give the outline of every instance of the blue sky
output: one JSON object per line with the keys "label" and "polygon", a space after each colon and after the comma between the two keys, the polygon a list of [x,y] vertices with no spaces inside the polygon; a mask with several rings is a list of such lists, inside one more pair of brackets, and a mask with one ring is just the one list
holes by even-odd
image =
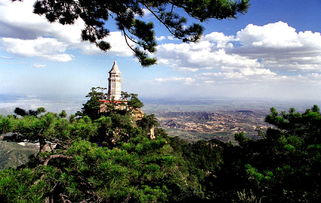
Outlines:
{"label": "blue sky", "polygon": [[206,29],[200,42],[195,44],[186,44],[171,38],[168,32],[147,12],[145,18],[155,22],[158,44],[158,65],[148,68],[142,68],[132,55],[131,51],[126,46],[120,33],[111,25],[111,35],[108,39],[113,47],[108,53],[102,53],[93,46],[87,43],[81,42],[79,32],[83,24],[79,21],[73,26],[63,26],[56,24],[50,24],[42,17],[32,14],[32,0],[12,3],[8,0],[0,0],[0,94],[14,94],[32,96],[48,96],[57,98],[82,97],[94,86],[107,86],[107,73],[116,59],[122,73],[123,91],[137,93],[144,98],[219,98],[223,97],[302,100],[307,99],[319,99],[321,95],[321,28],[320,24],[321,14],[321,0],[304,1],[300,0],[252,0],[248,13],[241,15],[236,19],[222,20],[208,20],[203,25]]}

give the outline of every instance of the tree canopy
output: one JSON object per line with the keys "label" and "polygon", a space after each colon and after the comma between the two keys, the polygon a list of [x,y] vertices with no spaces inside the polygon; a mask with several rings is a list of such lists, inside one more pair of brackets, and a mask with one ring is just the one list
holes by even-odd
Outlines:
{"label": "tree canopy", "polygon": [[[83,111],[82,115],[65,117],[67,112],[35,114],[31,115],[23,114],[23,116],[16,114],[23,112],[30,112],[20,108],[15,115],[0,116],[0,133],[12,133],[8,137],[17,135],[22,138],[18,141],[40,142],[40,151],[31,158],[28,163],[15,169],[8,169],[0,171],[0,202],[7,202],[146,202],[182,201],[190,196],[202,194],[197,179],[187,170],[185,161],[179,154],[175,153],[168,141],[165,133],[161,130],[157,131],[155,139],[150,139],[148,133],[149,127],[159,125],[153,115],[148,116],[141,122],[136,122],[132,117],[130,110],[123,112],[113,109],[106,114],[98,114],[91,118],[92,111]],[[99,94],[94,87],[89,94],[89,103]],[[55,144],[56,146],[49,150],[42,150],[47,143]],[[134,95],[136,101],[138,95]]]}
{"label": "tree canopy", "polygon": [[73,24],[78,17],[83,20],[85,24],[81,34],[83,40],[96,44],[101,50],[105,51],[109,50],[112,46],[104,39],[110,32],[108,25],[110,19],[114,20],[118,28],[122,33],[127,44],[143,66],[151,65],[156,63],[156,59],[149,55],[156,51],[157,44],[155,38],[154,24],[148,18],[144,18],[145,10],[149,12],[175,37],[185,42],[194,42],[198,40],[203,32],[203,28],[200,24],[196,23],[189,25],[186,18],[182,16],[182,10],[189,16],[201,22],[213,18],[217,19],[236,18],[238,13],[245,13],[249,5],[249,0],[119,0],[115,1],[99,0],[94,1],[82,0],[37,0],[34,6],[34,13],[43,15],[51,22],[58,22],[63,25],[68,24]]}
{"label": "tree canopy", "polygon": [[315,105],[311,108],[301,113],[292,108],[288,112],[284,111],[278,112],[275,108],[271,108],[271,113],[266,116],[266,122],[274,126],[267,130],[261,138],[256,140],[250,139],[243,134],[236,135],[236,139],[240,144],[235,146],[228,144],[224,147],[224,163],[220,166],[221,170],[216,173],[217,178],[210,179],[207,183],[209,190],[220,191],[223,199],[235,195],[235,198],[241,199],[245,202],[319,202],[321,199],[321,176],[321,141],[320,137],[321,127],[321,116],[319,107]]}
{"label": "tree canopy", "polygon": [[102,100],[108,100],[108,95],[103,92],[107,89],[106,88],[98,87],[93,87],[89,93],[86,96],[88,99],[86,103],[84,104],[82,109],[76,113],[77,116],[81,116],[81,117],[85,115],[89,117],[94,120],[99,118],[104,115],[108,115],[113,112],[116,112],[121,113],[119,112],[127,113],[120,109],[122,109],[123,108],[117,109],[116,106],[118,105],[125,106],[128,111],[131,110],[138,109],[143,107],[143,104],[139,99],[137,94],[130,93],[124,92],[122,90],[120,100],[124,101],[124,103],[117,104],[112,101],[112,99],[110,103],[105,103],[106,106],[108,110],[108,112],[102,112],[100,111],[102,103]]}

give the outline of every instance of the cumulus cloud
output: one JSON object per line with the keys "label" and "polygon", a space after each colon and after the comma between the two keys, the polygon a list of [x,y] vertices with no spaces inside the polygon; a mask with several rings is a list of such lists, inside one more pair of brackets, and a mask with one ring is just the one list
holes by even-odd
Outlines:
{"label": "cumulus cloud", "polygon": [[158,47],[158,51],[157,55],[160,63],[165,64],[177,69],[189,69],[193,70],[202,69],[240,69],[249,67],[256,68],[260,68],[261,66],[256,59],[252,59],[235,54],[230,54],[226,53],[225,49],[221,48],[216,48],[223,46],[224,42],[210,43],[212,42],[203,39],[199,43],[179,44],[170,43],[166,44],[163,44]]}
{"label": "cumulus cloud", "polygon": [[162,41],[166,40],[171,41],[178,41],[180,40],[172,36],[158,36],[160,37],[156,36],[156,40],[158,41]]}
{"label": "cumulus cloud", "polygon": [[203,83],[210,84],[220,82],[235,82],[248,83],[258,81],[285,81],[290,82],[299,80],[304,81],[317,82],[314,78],[318,78],[321,71],[321,33],[309,31],[299,32],[285,22],[276,22],[260,26],[251,24],[239,31],[234,35],[229,36],[218,32],[213,32],[203,36],[198,43],[164,43],[158,46],[158,53],[159,63],[169,66],[176,70],[190,71],[194,72],[190,77],[199,83]]}
{"label": "cumulus cloud", "polygon": [[42,57],[47,59],[56,61],[65,62],[72,60],[72,56],[68,54],[64,54],[65,51],[67,46],[63,43],[58,41],[58,40],[51,38],[44,38],[40,37],[36,39],[27,40],[12,38],[2,38],[2,43],[6,51],[10,53],[22,56],[30,57],[31,56],[35,56]]}
{"label": "cumulus cloud", "polygon": [[79,42],[81,38],[80,37],[81,30],[84,26],[83,21],[77,20],[74,25],[62,25],[58,23],[50,23],[46,20],[44,16],[40,16],[33,13],[33,8],[34,0],[25,1],[21,2],[12,2],[9,0],[4,0],[4,3],[0,7],[0,37],[7,37],[23,39],[32,39],[43,36],[52,36],[58,39],[58,40],[73,43]]}
{"label": "cumulus cloud", "polygon": [[157,42],[158,41],[162,41],[166,39],[168,37],[164,36],[158,36],[160,37],[156,37]]}
{"label": "cumulus cloud", "polygon": [[[110,32],[109,36],[104,39],[105,40],[111,44],[112,46],[110,50],[108,50],[108,53],[118,56],[131,56],[134,54],[133,53],[129,48],[126,43],[124,39],[124,36],[120,33],[122,32]],[[84,42],[82,43],[77,45],[83,52],[83,53],[92,55],[93,54],[100,54],[103,52],[93,44],[91,44],[88,42]],[[130,44],[132,43],[130,42],[129,42]]]}
{"label": "cumulus cloud", "polygon": [[230,42],[236,41],[235,40],[234,36],[226,36],[225,34],[217,32],[213,32],[209,34],[208,34],[203,37],[203,39],[211,42],[214,46],[214,47],[219,48],[232,48],[233,46],[234,45]]}
{"label": "cumulus cloud", "polygon": [[321,34],[317,32],[306,31],[302,32],[297,32],[294,28],[283,22],[278,22],[272,23],[263,26],[249,25],[236,34],[237,41],[242,45],[229,51],[229,52],[255,59],[260,59],[263,66],[272,68],[272,69],[285,71],[289,70],[304,71],[321,71]]}
{"label": "cumulus cloud", "polygon": [[[0,38],[3,46],[8,52],[22,56],[36,56],[62,62],[66,62],[72,60],[71,54],[66,53],[72,49],[80,49],[86,54],[99,54],[103,53],[96,46],[81,40],[81,29],[84,28],[84,22],[80,19],[76,20],[73,25],[62,25],[58,23],[49,23],[44,16],[33,14],[33,5],[36,0],[31,0],[20,2],[19,1],[13,2],[10,0],[3,0],[0,5]],[[110,42],[113,48],[107,53],[119,56],[130,56],[132,54],[125,43],[120,32],[110,32],[112,33],[105,39]],[[28,46],[27,47],[17,44],[18,42]],[[35,43],[34,47],[31,43]],[[31,51],[30,54],[26,52]],[[146,15],[149,15],[147,11]]]}
{"label": "cumulus cloud", "polygon": [[250,46],[251,47],[255,47],[276,48],[278,49],[283,48],[296,47],[301,45],[298,39],[295,29],[289,26],[283,22],[275,22],[277,23],[272,23],[262,26],[258,26],[251,24],[247,25],[243,30],[237,32],[237,39],[246,47]]}

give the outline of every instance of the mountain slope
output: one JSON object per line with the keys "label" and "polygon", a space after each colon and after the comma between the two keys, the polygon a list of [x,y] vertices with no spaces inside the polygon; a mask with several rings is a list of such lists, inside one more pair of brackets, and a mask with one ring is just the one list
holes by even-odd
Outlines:
{"label": "mountain slope", "polygon": [[0,141],[0,170],[12,167],[14,167],[14,168],[27,162],[30,155],[35,154],[38,150],[36,146],[34,145],[29,145],[23,146],[19,144],[12,142]]}

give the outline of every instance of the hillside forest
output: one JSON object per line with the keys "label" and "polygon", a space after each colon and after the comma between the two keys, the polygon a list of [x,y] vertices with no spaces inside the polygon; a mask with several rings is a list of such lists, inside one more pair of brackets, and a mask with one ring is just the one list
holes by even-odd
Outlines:
{"label": "hillside forest", "polygon": [[107,111],[99,112],[100,101],[104,96],[100,88],[93,88],[87,96],[88,100],[80,111],[73,115],[67,116],[66,112],[56,113],[47,112],[44,108],[28,111],[17,107],[13,115],[0,116],[0,131],[8,142],[18,142],[25,141],[39,143],[39,151],[30,156],[28,162],[15,168],[8,168],[0,171],[0,202],[7,202],[321,202],[321,196],[321,140],[320,136],[321,126],[321,117],[320,110],[317,105],[301,113],[292,108],[287,112],[279,112],[272,107],[270,114],[266,116],[266,122],[273,125],[260,135],[259,139],[252,139],[246,136],[246,132],[234,135],[238,144],[222,142],[217,140],[191,142],[175,137],[169,137],[164,130],[160,128],[154,115],[144,115],[138,119],[137,112],[144,105],[135,94],[123,93],[123,99],[128,100],[127,104],[108,103]]}

